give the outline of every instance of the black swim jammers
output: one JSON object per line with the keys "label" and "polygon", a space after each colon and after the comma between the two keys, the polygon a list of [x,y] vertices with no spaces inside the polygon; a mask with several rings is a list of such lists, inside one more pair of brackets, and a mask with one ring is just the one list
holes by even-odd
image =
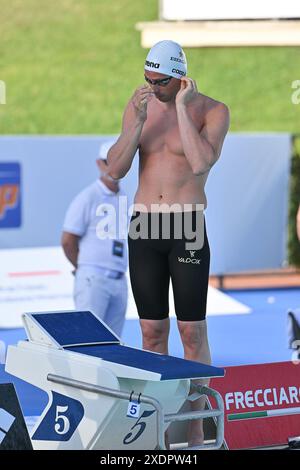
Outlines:
{"label": "black swim jammers", "polygon": [[200,321],[205,319],[209,273],[210,255],[210,250],[206,232],[204,214],[200,211],[185,212],[158,213],[148,212],[135,212],[131,218],[128,241],[129,249],[129,263],[131,283],[134,297],[137,306],[139,317],[143,319],[160,320],[167,318],[169,313],[169,283],[171,278],[172,282],[176,315],[179,321]]}

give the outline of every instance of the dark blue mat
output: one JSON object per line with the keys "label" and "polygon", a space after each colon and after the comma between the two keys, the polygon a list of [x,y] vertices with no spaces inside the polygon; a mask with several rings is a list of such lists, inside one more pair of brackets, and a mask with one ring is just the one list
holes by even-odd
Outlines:
{"label": "dark blue mat", "polygon": [[161,374],[161,380],[179,379],[190,378],[219,377],[224,375],[224,370],[222,369],[192,361],[189,361],[170,356],[157,354],[150,352],[119,345],[102,345],[93,346],[81,346],[66,348],[68,350],[91,356],[98,357],[106,361],[112,362]]}

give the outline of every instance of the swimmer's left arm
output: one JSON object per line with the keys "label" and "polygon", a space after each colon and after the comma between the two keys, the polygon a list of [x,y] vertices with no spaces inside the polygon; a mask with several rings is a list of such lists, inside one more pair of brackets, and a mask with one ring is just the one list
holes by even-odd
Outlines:
{"label": "swimmer's left arm", "polygon": [[199,158],[201,159],[200,169],[200,173],[202,173],[201,168],[202,164],[207,165],[209,170],[214,164],[218,159],[221,153],[224,140],[229,128],[230,120],[229,111],[226,105],[222,103],[218,103],[216,107],[210,111],[206,118],[205,123],[199,135],[199,137],[203,145],[207,142],[207,143],[212,149],[211,153],[206,155],[204,150],[202,154],[200,146]]}
{"label": "swimmer's left arm", "polygon": [[204,125],[200,132],[187,111],[186,104],[189,102],[188,97],[197,92],[196,85],[194,81],[190,79],[184,79],[188,82],[176,100],[176,104],[179,128],[182,143],[185,155],[191,167],[194,174],[198,175],[206,173],[212,167],[219,157],[221,152],[222,146],[229,127],[229,109],[222,103],[217,103],[208,113],[205,119]]}

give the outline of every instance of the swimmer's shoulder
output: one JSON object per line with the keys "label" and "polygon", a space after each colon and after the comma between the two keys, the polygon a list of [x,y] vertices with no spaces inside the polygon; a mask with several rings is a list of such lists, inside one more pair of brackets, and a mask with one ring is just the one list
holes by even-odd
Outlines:
{"label": "swimmer's shoulder", "polygon": [[219,115],[223,117],[224,119],[229,120],[229,116],[230,114],[228,106],[224,103],[206,95],[199,93],[195,100],[194,105],[196,112],[204,116]]}

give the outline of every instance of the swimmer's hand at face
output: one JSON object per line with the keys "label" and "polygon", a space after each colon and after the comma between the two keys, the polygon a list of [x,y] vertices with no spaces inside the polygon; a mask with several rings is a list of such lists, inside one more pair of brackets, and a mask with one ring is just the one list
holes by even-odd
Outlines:
{"label": "swimmer's hand at face", "polygon": [[181,86],[179,90],[176,95],[176,105],[186,105],[194,99],[198,94],[197,86],[196,81],[192,79],[187,77],[182,77],[181,80]]}
{"label": "swimmer's hand at face", "polygon": [[131,99],[136,115],[137,119],[141,122],[145,122],[147,118],[147,107],[148,103],[151,99],[153,96],[153,92],[150,86],[148,85],[142,85],[135,91]]}

